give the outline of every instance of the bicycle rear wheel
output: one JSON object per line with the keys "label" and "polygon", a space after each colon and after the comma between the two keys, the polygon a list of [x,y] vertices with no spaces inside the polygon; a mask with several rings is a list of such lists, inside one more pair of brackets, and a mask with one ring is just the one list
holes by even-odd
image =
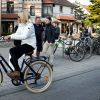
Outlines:
{"label": "bicycle rear wheel", "polygon": [[0,86],[3,81],[3,75],[1,69],[0,70]]}
{"label": "bicycle rear wheel", "polygon": [[[27,89],[32,92],[37,93],[43,92],[47,90],[50,86],[52,82],[52,69],[50,65],[50,64],[45,61],[34,61],[36,62],[32,62],[30,65],[30,67],[27,67],[25,72],[24,77],[25,82],[24,82]],[[35,74],[34,72],[35,70]]]}
{"label": "bicycle rear wheel", "polygon": [[84,41],[85,45],[84,44],[85,54],[85,58],[90,58],[92,56],[93,48],[93,41],[90,37],[86,37]]}
{"label": "bicycle rear wheel", "polygon": [[100,55],[100,46],[96,47],[96,50],[95,51],[97,55]]}
{"label": "bicycle rear wheel", "polygon": [[92,39],[91,38],[87,38],[83,41],[81,41],[76,44],[76,46],[83,48],[85,53],[85,58],[90,58],[92,55],[93,50],[93,46]]}
{"label": "bicycle rear wheel", "polygon": [[84,59],[85,55],[85,53],[83,49],[81,47],[75,46],[76,47],[71,47],[70,50],[69,56],[72,61],[78,62]]}

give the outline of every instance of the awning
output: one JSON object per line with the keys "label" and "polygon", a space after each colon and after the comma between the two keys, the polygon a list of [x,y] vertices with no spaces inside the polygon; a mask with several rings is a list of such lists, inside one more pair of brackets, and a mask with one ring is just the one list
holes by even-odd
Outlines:
{"label": "awning", "polygon": [[45,3],[48,4],[53,4],[54,2],[54,0],[43,0],[44,5]]}
{"label": "awning", "polygon": [[59,20],[63,20],[74,21],[75,19],[75,17],[73,16],[57,16],[55,17]]}
{"label": "awning", "polygon": [[1,14],[1,19],[17,19],[18,18],[18,14],[13,14],[9,13],[11,14]]}

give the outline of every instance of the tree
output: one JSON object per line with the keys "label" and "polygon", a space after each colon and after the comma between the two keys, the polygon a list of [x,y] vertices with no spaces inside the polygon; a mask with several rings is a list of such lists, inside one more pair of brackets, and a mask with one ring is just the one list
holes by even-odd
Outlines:
{"label": "tree", "polygon": [[100,23],[100,0],[91,0],[90,2],[93,4],[89,6],[88,9],[90,11],[91,15],[89,17],[89,21],[90,19],[92,23],[97,23],[95,24]]}
{"label": "tree", "polygon": [[75,15],[76,19],[80,20],[84,19],[86,15],[85,15],[82,7],[80,6],[80,2],[75,1],[76,6],[77,5],[75,9]]}
{"label": "tree", "polygon": [[92,26],[92,23],[87,17],[84,21],[83,19],[83,23],[87,26],[89,25]]}

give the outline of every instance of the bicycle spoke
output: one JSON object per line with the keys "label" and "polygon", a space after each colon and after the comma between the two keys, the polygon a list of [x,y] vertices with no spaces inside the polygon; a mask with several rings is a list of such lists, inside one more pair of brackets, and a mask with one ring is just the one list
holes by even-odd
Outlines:
{"label": "bicycle spoke", "polygon": [[[48,64],[44,61],[35,61],[37,62],[33,62],[33,64],[31,64],[32,69],[36,72],[36,73],[38,73],[33,76],[31,75],[32,71],[31,72],[30,68],[27,68],[26,72],[25,70],[25,73],[24,80],[26,76],[25,84],[28,90],[30,90],[32,92],[38,92],[45,91],[50,85],[52,81],[52,70],[49,64]],[[28,72],[29,74],[31,76],[28,76]]]}

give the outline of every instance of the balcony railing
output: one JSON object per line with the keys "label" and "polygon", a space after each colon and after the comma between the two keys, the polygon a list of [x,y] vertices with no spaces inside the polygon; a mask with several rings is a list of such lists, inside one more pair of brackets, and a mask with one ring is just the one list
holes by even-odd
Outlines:
{"label": "balcony railing", "polygon": [[[6,14],[8,13],[9,15],[10,13],[6,12],[8,11],[3,10],[5,11],[1,11],[1,13]],[[18,11],[10,12],[12,13],[11,14],[15,13],[21,12],[22,10]]]}

